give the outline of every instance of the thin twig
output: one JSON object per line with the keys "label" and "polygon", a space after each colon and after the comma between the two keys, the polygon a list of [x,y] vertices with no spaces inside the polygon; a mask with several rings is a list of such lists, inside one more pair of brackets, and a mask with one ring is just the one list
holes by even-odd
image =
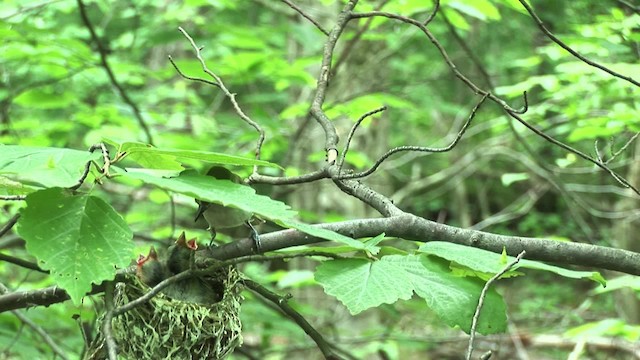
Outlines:
{"label": "thin twig", "polygon": [[302,9],[288,0],[280,0],[297,12],[303,17],[308,20],[314,25],[323,33],[328,36],[329,36],[329,32],[323,28],[320,24],[309,15],[305,13]]}
{"label": "thin twig", "polygon": [[17,222],[20,217],[20,213],[16,213],[18,214],[13,215],[7,222],[0,230],[0,237],[4,236],[6,233],[10,231]]}
{"label": "thin twig", "polygon": [[[396,14],[377,11],[363,13],[351,13],[351,18],[358,18],[380,16],[398,20],[415,26],[421,29],[423,32],[436,47],[447,64],[456,76],[475,92],[480,94],[487,95],[493,101],[502,106],[504,111],[539,136],[552,143],[594,164],[607,172],[618,182],[624,187],[632,189],[635,193],[640,195],[640,191],[623,178],[601,162],[570,146],[557,140],[534,127],[519,116],[528,109],[528,104],[526,92],[524,94],[525,106],[523,110],[517,110],[511,107],[503,100],[489,92],[481,89],[461,73],[451,59],[444,48],[428,29],[416,20]],[[395,149],[395,152],[402,151],[415,150],[411,148],[400,148]],[[356,177],[354,175],[350,175],[344,178]],[[388,153],[382,156],[392,155]]]}
{"label": "thin twig", "polygon": [[370,169],[360,173],[339,175],[334,178],[338,180],[361,178],[367,176],[376,171],[379,166],[390,156],[398,152],[407,151],[430,152],[437,153],[450,151],[454,147],[455,147],[464,134],[477,112],[488,97],[488,93],[483,95],[482,99],[478,102],[472,110],[468,118],[454,140],[447,146],[443,148],[434,148],[419,146],[399,146],[388,151],[379,158]]}
{"label": "thin twig", "polygon": [[109,78],[111,83],[125,103],[131,108],[133,113],[139,124],[145,134],[147,141],[147,143],[153,145],[153,139],[149,128],[142,116],[141,112],[136,104],[129,96],[117,79],[109,64],[107,51],[98,36],[86,12],[86,6],[82,0],[77,0],[78,5],[82,21],[89,31],[93,42],[94,42],[98,50],[102,67],[104,68]]}
{"label": "thin twig", "polygon": [[507,272],[514,266],[523,258],[526,253],[527,252],[523,250],[513,261],[508,264],[499,272],[487,281],[482,290],[479,299],[472,321],[472,325],[470,330],[470,334],[469,343],[466,356],[466,360],[470,360],[473,350],[473,344],[475,336],[477,329],[478,321],[483,304],[486,297],[489,289],[491,285]]}
{"label": "thin twig", "polygon": [[361,116],[352,127],[348,135],[344,149],[342,153],[341,158],[338,165],[338,172],[340,172],[349,149],[350,143],[356,131],[359,126],[366,118],[376,114],[383,111],[387,110],[387,106],[384,106],[368,112]]}
{"label": "thin twig", "polygon": [[601,162],[582,152],[548,135],[530,124],[520,117],[517,113],[507,110],[506,110],[508,114],[537,135],[543,138],[549,142],[570,152],[573,153],[583,159],[589,161],[608,173],[619,183],[626,188],[632,189],[636,194],[640,195],[640,191],[606,165],[607,164]]}
{"label": "thin twig", "polygon": [[106,346],[109,360],[117,360],[117,345],[113,336],[112,329],[112,321],[114,314],[114,282],[109,282],[105,287],[105,302],[106,310],[105,315],[103,321],[103,328],[102,328],[104,339]]}
{"label": "thin twig", "polygon": [[[95,144],[90,147],[89,151],[93,153],[95,150],[100,149],[102,154],[103,158],[104,165],[103,166],[100,170],[102,174],[108,178],[110,177],[110,173],[109,172],[112,161],[110,158],[110,155],[108,150],[104,143],[99,143]],[[120,158],[117,154],[113,162],[117,161]]]}
{"label": "thin twig", "polygon": [[637,139],[640,134],[640,132],[636,132],[620,149],[611,155],[611,157],[604,163],[606,164],[610,163],[613,160],[623,152]]}
{"label": "thin twig", "polygon": [[0,20],[7,20],[15,16],[28,12],[39,9],[58,2],[62,1],[64,0],[49,0],[51,1],[46,1],[41,3],[29,6],[20,6],[18,10],[17,11],[13,13],[0,18]]}
{"label": "thin twig", "polygon": [[434,0],[434,7],[430,15],[429,16],[423,23],[424,26],[428,26],[428,25],[435,17],[439,9],[440,3],[440,1],[438,0]]}
{"label": "thin twig", "polygon": [[42,273],[49,274],[49,271],[44,270],[40,268],[37,264],[32,262],[15,257],[2,253],[0,253],[0,261],[4,261],[5,262],[14,264],[24,268],[37,271]]}
{"label": "thin twig", "polygon": [[251,280],[245,279],[244,283],[248,288],[257,293],[264,298],[272,302],[276,305],[290,318],[308,334],[316,344],[318,348],[326,359],[340,359],[333,351],[331,346],[317,330],[298,312],[291,307],[288,303],[289,297],[282,297],[272,292],[263,286]]}
{"label": "thin twig", "polygon": [[180,76],[188,80],[201,82],[206,84],[220,88],[219,84],[213,81],[196,77],[192,77],[185,74],[184,74],[174,61],[171,55],[169,55],[168,58],[170,62],[173,66]]}
{"label": "thin twig", "polygon": [[[213,72],[207,67],[206,63],[201,54],[202,47],[197,46],[192,37],[181,27],[178,27],[179,31],[187,38],[194,50],[204,72],[213,78],[218,86],[230,101],[235,111],[241,119],[254,128],[258,132],[259,136],[256,146],[255,155],[255,159],[260,159],[261,150],[265,137],[265,132],[259,124],[246,115],[239,105],[235,98],[236,94],[230,92],[223,82],[221,78]],[[254,166],[253,173],[257,173],[257,166]],[[177,68],[176,64],[172,65]],[[180,71],[179,74],[183,75]]]}
{"label": "thin twig", "polygon": [[453,37],[456,42],[460,45],[462,49],[478,70],[484,79],[484,81],[489,89],[493,92],[494,86],[490,76],[478,57],[475,54],[468,45],[466,41],[458,34],[454,25],[450,21],[443,11],[442,18],[449,32]]}
{"label": "thin twig", "polygon": [[612,70],[581,55],[566,44],[549,31],[533,9],[532,7],[523,0],[519,0],[519,1],[527,11],[544,34],[554,42],[575,57],[587,64],[603,71],[613,76],[627,81],[639,87],[640,87],[640,82],[639,82],[628,76],[623,75]]}
{"label": "thin twig", "polygon": [[2,195],[1,197],[0,195],[0,200],[11,201],[21,201],[26,199],[26,195]]}
{"label": "thin twig", "polygon": [[85,167],[83,172],[77,183],[69,188],[71,190],[76,190],[82,186],[88,175],[92,164],[93,164],[93,161],[89,160],[85,165]]}
{"label": "thin twig", "polygon": [[452,61],[447,52],[442,45],[431,32],[429,29],[424,26],[421,22],[414,19],[397,14],[379,11],[370,11],[372,12],[360,13],[351,13],[350,16],[353,19],[379,16],[397,20],[417,27],[426,35],[429,40],[437,49],[448,66],[457,78],[467,85],[471,90],[478,94],[483,95],[487,94],[491,100],[497,103],[505,109],[517,113],[521,113],[521,110],[515,109],[508,105],[505,101],[491,93],[480,88],[474,83],[461,73],[456,64]]}
{"label": "thin twig", "polygon": [[[368,31],[374,19],[375,18],[368,18],[365,23],[348,41],[344,46],[341,51],[336,60],[332,68],[330,76],[331,78],[335,77],[339,70],[341,66],[345,63],[355,46],[361,39],[364,34]],[[387,4],[389,0],[384,0],[376,6],[375,10],[380,10]]]}

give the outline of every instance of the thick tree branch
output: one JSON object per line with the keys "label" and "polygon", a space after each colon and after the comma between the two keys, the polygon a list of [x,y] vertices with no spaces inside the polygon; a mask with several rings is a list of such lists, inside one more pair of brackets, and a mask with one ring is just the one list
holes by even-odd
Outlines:
{"label": "thick tree branch", "polygon": [[[387,236],[422,242],[435,241],[444,241],[479,248],[501,254],[504,247],[509,255],[516,256],[524,250],[528,259],[554,263],[565,266],[576,265],[602,270],[612,270],[634,275],[640,275],[640,253],[619,249],[582,243],[564,242],[548,239],[494,234],[475,230],[464,229],[435,222],[409,214],[385,218],[356,220],[317,225],[319,227],[332,230],[344,235],[359,238],[376,236],[384,232]],[[263,251],[273,251],[293,246],[304,245],[325,241],[295,230],[289,229],[261,235]],[[252,239],[247,238],[211,249],[211,255],[219,260],[229,259],[251,254]]]}
{"label": "thick tree branch", "polygon": [[[509,255],[515,256],[525,250],[528,259],[554,263],[564,266],[575,265],[604,270],[612,270],[634,275],[640,275],[640,253],[590,244],[564,242],[548,239],[501,235],[455,227],[435,222],[409,214],[384,218],[356,220],[317,225],[321,228],[328,229],[353,238],[374,237],[384,232],[387,236],[422,242],[435,241],[445,241],[501,253],[504,247]],[[57,287],[48,288],[34,291],[19,291],[0,296],[0,312],[32,306],[45,305],[66,301],[70,298],[65,291]],[[211,257],[223,261],[215,266],[225,266],[250,261],[262,261],[273,257],[267,256],[253,255],[254,239],[246,238],[198,253],[198,257]],[[261,235],[262,250],[268,252],[295,246],[311,244],[326,241],[295,230],[288,229]],[[132,272],[131,268],[119,271],[115,281],[124,281],[125,274]],[[179,280],[193,275],[190,270],[172,277]],[[91,295],[104,291],[104,285],[97,285],[92,288]],[[206,272],[206,270],[192,272],[196,274]],[[299,255],[282,255],[290,257]],[[120,314],[121,309],[114,314]]]}
{"label": "thick tree branch", "polygon": [[342,32],[351,18],[351,12],[359,0],[350,0],[345,6],[339,16],[336,24],[330,33],[327,41],[324,46],[323,55],[320,71],[317,82],[316,92],[311,106],[310,113],[323,129],[325,136],[325,149],[327,152],[327,160],[330,165],[337,160],[337,149],[338,137],[335,126],[322,110],[330,78],[331,70],[331,64],[335,47],[338,40]]}

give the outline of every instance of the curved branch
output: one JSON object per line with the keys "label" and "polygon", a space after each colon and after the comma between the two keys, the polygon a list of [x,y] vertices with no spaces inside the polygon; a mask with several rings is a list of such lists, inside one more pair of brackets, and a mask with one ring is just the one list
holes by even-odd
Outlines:
{"label": "curved branch", "polygon": [[524,110],[517,110],[511,107],[503,100],[489,92],[481,89],[459,71],[456,66],[450,58],[445,49],[428,29],[416,20],[396,14],[378,11],[373,11],[365,13],[355,13],[351,14],[352,19],[359,18],[377,16],[385,17],[401,21],[416,26],[425,34],[438,50],[446,63],[455,75],[476,93],[486,95],[493,101],[502,106],[504,110],[509,115],[521,123],[536,134],[542,137],[546,140],[594,164],[607,172],[617,181],[622,185],[633,190],[636,194],[640,195],[640,191],[623,178],[601,162],[570,146],[561,142],[539,130],[522,119],[518,114],[522,114],[528,107],[526,93],[524,94],[525,100],[525,106]]}
{"label": "curved branch", "polygon": [[[640,275],[640,253],[602,246],[581,243],[561,242],[550,239],[502,235],[455,227],[421,218],[411,214],[406,214],[384,218],[356,220],[317,225],[317,227],[330,230],[355,238],[374,237],[384,232],[387,236],[422,242],[437,241],[444,241],[500,253],[505,249],[509,255],[514,256],[525,250],[528,259],[556,263],[563,265],[576,265],[605,270],[612,270],[634,275]],[[15,292],[0,296],[0,312],[39,305],[49,305],[69,300],[68,294],[60,288],[54,286],[45,289]],[[204,251],[197,252],[198,257],[213,258],[219,260],[214,267],[231,265],[251,261],[264,261],[274,258],[271,256],[253,255],[254,239],[246,238]],[[261,235],[262,250],[268,252],[295,246],[312,244],[327,241],[293,229],[288,229]],[[207,274],[211,268],[196,271],[188,270],[173,277],[171,281],[178,281],[194,275]],[[119,270],[115,281],[124,281],[127,273],[134,272],[133,268]],[[103,292],[105,284],[94,285],[90,294]],[[303,255],[332,256],[328,254],[311,252]],[[300,256],[295,254],[281,254],[281,258],[285,257]],[[117,308],[113,316],[120,313]]]}
{"label": "curved branch", "polygon": [[286,4],[298,13],[303,17],[312,23],[317,28],[323,33],[328,36],[329,36],[329,32],[326,30],[316,21],[309,15],[305,13],[302,9],[288,0],[280,0]]}
{"label": "curved branch", "polygon": [[477,306],[473,316],[468,347],[466,356],[465,360],[470,360],[473,352],[473,345],[475,337],[479,316],[489,289],[492,284],[519,262],[526,253],[526,251],[522,251],[513,261],[506,265],[503,269],[488,280],[485,284],[481,292]]}
{"label": "curved branch", "polygon": [[111,83],[125,103],[131,108],[135,116],[147,139],[147,143],[153,145],[153,139],[149,128],[144,120],[138,107],[129,96],[117,79],[108,62],[107,55],[107,51],[97,35],[93,26],[86,12],[86,7],[82,0],[77,0],[78,5],[82,21],[89,31],[91,36],[92,41],[96,44],[100,57],[101,65],[105,70],[109,78]]}
{"label": "curved branch", "polygon": [[[197,46],[193,39],[182,27],[178,27],[178,30],[187,38],[194,50],[204,72],[215,80],[214,84],[203,79],[187,77],[181,72],[171,58],[170,59],[173,66],[178,70],[179,74],[185,78],[207,83],[219,87],[230,101],[236,113],[241,119],[255,129],[259,135],[256,146],[255,155],[256,159],[260,159],[261,150],[265,137],[265,132],[259,124],[246,115],[235,99],[236,94],[230,92],[223,82],[221,78],[213,72],[207,67],[206,63],[201,54],[202,47]],[[257,172],[257,166],[254,166],[254,173]]]}
{"label": "curved branch", "polygon": [[354,124],[351,129],[348,135],[345,146],[338,164],[339,172],[341,169],[349,149],[350,144],[355,132],[359,126],[366,118],[374,115],[383,111],[387,110],[388,107],[386,105],[373,110],[368,112],[362,115]]}
{"label": "curved branch", "polygon": [[591,66],[599,69],[615,77],[628,81],[636,86],[640,87],[640,82],[639,82],[628,76],[623,75],[614,71],[583,56],[563,42],[547,29],[541,19],[537,15],[531,6],[523,0],[519,0],[519,1],[530,15],[544,34],[555,43],[583,62]]}
{"label": "curved branch", "polygon": [[11,217],[7,222],[0,230],[0,237],[4,236],[6,233],[10,231],[17,222],[20,217],[20,213],[17,213]]}
{"label": "curved branch", "polygon": [[251,280],[243,280],[244,284],[250,289],[266,299],[274,303],[278,307],[299,326],[303,329],[306,334],[315,342],[318,348],[326,359],[340,359],[333,351],[330,345],[318,331],[298,312],[288,304],[288,298],[277,295],[263,286]]}
{"label": "curved branch", "polygon": [[50,272],[40,268],[37,264],[32,262],[15,257],[1,253],[0,254],[0,261],[2,261],[14,264],[27,269],[36,271],[47,274]]}
{"label": "curved branch", "polygon": [[366,170],[366,171],[354,174],[348,174],[336,176],[334,179],[340,180],[347,179],[352,179],[364,177],[369,175],[376,171],[377,169],[387,158],[396,153],[404,151],[409,151],[428,152],[432,153],[439,152],[437,153],[450,151],[454,147],[455,147],[464,134],[479,109],[489,95],[487,92],[472,110],[469,116],[458,133],[455,139],[447,146],[443,148],[434,148],[418,146],[399,146],[388,151],[379,158],[370,169]]}

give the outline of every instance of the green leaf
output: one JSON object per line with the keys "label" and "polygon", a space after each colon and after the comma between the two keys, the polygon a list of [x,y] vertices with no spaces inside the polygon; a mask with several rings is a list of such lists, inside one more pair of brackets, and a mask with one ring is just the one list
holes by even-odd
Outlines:
{"label": "green leaf", "polygon": [[[440,242],[434,241],[422,245],[419,249],[421,252],[432,255],[454,262],[465,267],[488,274],[495,274],[501,271],[506,265],[503,261],[503,256],[489,251],[447,242]],[[567,278],[580,279],[589,279],[597,282],[605,286],[606,281],[599,272],[579,271],[570,270],[556,266],[549,265],[536,261],[523,259],[513,267],[511,271],[521,268],[525,268],[541,270],[552,272]],[[514,261],[515,257],[509,256],[507,263]]]}
{"label": "green leaf", "polygon": [[149,150],[155,149],[144,143],[128,142],[124,142],[120,147],[119,151],[128,153],[127,158],[148,169],[158,169],[180,171],[184,170],[184,168],[180,162],[176,161],[176,157],[172,155],[168,155]]}
{"label": "green leaf", "polygon": [[75,185],[81,176],[88,161],[99,159],[102,154],[61,148],[34,147],[10,145],[0,146],[0,175],[21,183],[43,187],[67,187]]}
{"label": "green leaf", "polygon": [[[178,170],[179,164],[172,159],[189,159],[196,160],[223,165],[248,166],[261,166],[282,168],[277,164],[266,161],[248,158],[221,153],[189,150],[156,148],[143,143],[131,142],[125,142],[119,145],[116,141],[104,139],[108,142],[119,148],[120,152],[127,152],[127,156],[145,167],[152,169],[161,169]],[[153,163],[156,158],[164,159],[166,166],[170,165],[174,167],[158,167]]]}
{"label": "green leaf", "polygon": [[389,257],[384,257],[379,261],[371,261],[364,259],[349,259],[328,261],[324,262],[316,268],[315,278],[323,287],[327,294],[334,296],[344,304],[353,315],[357,314],[367,309],[378,306],[384,303],[391,304],[401,299],[407,300],[411,298],[413,290],[408,278],[402,269],[398,269],[395,264],[386,260]]}
{"label": "green leaf", "polygon": [[53,188],[36,192],[27,196],[26,201],[27,207],[21,210],[21,216],[17,224],[17,231],[25,239],[28,252],[37,258],[40,267],[50,271],[57,284],[68,292],[74,304],[79,305],[82,297],[91,289],[91,285],[114,278],[116,268],[123,268],[129,265],[133,248],[132,233],[123,219],[113,208],[98,197],[90,196],[72,196],[65,189]]}
{"label": "green leaf", "polygon": [[385,233],[382,233],[375,237],[364,241],[366,248],[365,250],[374,255],[376,255],[380,252],[381,248],[377,246],[385,237]]}
{"label": "green leaf", "polygon": [[[411,255],[409,261],[405,262],[407,272],[411,274],[411,280],[415,287],[416,294],[425,299],[429,307],[446,323],[451,327],[458,326],[466,333],[470,332],[473,315],[476,309],[484,283],[478,279],[466,277],[458,277],[448,273],[446,266],[438,261],[434,261],[424,256]],[[489,288],[480,315],[477,329],[480,334],[492,334],[505,332],[507,324],[506,307],[503,299],[494,288]],[[419,260],[423,267],[419,267],[411,263]]]}
{"label": "green leaf", "polygon": [[[458,326],[469,333],[473,314],[477,305],[483,284],[478,279],[454,277],[445,266],[424,256],[409,255],[407,256],[391,255],[372,262],[364,259],[350,259],[326,261],[317,267],[315,277],[327,294],[334,296],[339,300],[355,315],[367,309],[378,306],[384,303],[391,304],[401,299],[406,300],[411,298],[413,292],[426,300],[428,306],[444,321],[451,326]],[[495,291],[490,289],[480,319],[478,331],[484,334],[502,332],[506,327],[506,318],[505,305],[502,299]]]}
{"label": "green leaf", "polygon": [[281,202],[273,200],[266,196],[256,194],[255,190],[248,186],[234,183],[228,180],[221,180],[208,176],[198,174],[193,171],[186,171],[175,177],[167,178],[157,177],[146,173],[135,171],[137,169],[127,169],[130,171],[121,173],[125,177],[141,180],[146,183],[171,191],[209,202],[240,209],[257,215],[266,219],[292,219],[297,214],[289,206]]}
{"label": "green leaf", "polygon": [[640,277],[636,276],[628,275],[623,275],[610,280],[607,283],[607,287],[605,288],[599,286],[593,290],[593,294],[600,294],[618,290],[628,288],[639,293],[640,289]]}
{"label": "green leaf", "polygon": [[463,16],[457,11],[448,8],[442,9],[453,26],[464,31],[472,29],[470,25]]}
{"label": "green leaf", "polygon": [[[266,217],[266,218],[282,226],[289,228],[293,228],[316,237],[341,243],[347,245],[356,250],[374,250],[374,247],[370,247],[361,242],[329,230],[302,223],[292,219],[274,219]],[[259,216],[264,218],[263,214]]]}
{"label": "green leaf", "polygon": [[205,201],[243,210],[254,214],[263,219],[267,219],[287,228],[293,228],[317,237],[328,240],[337,241],[357,249],[366,249],[365,244],[332,231],[302,223],[293,218],[298,214],[285,203],[273,200],[266,196],[256,194],[254,189],[248,186],[231,182],[227,180],[219,180],[209,176],[200,175],[190,171],[184,172],[177,177],[169,178],[157,177],[130,169],[130,171],[121,174],[126,177],[134,178],[159,187]]}
{"label": "green leaf", "polygon": [[550,265],[540,262],[528,260],[525,259],[520,262],[520,266],[515,265],[518,267],[527,268],[541,270],[555,273],[559,275],[567,278],[578,279],[589,279],[599,283],[604,287],[607,283],[606,279],[598,272],[581,271],[577,271],[571,270],[556,266]]}

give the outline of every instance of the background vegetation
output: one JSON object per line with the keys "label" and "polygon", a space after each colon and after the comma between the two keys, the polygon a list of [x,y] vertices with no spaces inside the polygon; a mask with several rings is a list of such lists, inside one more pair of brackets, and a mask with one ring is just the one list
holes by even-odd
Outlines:
{"label": "background vegetation", "polygon": [[[640,127],[638,82],[640,49],[640,6],[629,1],[530,1],[540,19],[567,47],[623,76],[615,77],[582,61],[548,38],[521,2],[508,0],[451,0],[447,1],[385,0],[360,2],[356,12],[383,11],[423,21],[436,14],[427,27],[463,75],[516,110],[525,107],[523,92],[527,91],[528,109],[521,117],[530,126],[572,148],[561,148],[513,119],[498,102],[487,99],[456,146],[448,152],[407,151],[394,154],[362,182],[393,201],[394,206],[419,217],[465,229],[638,251],[638,194],[622,183],[640,186],[639,147],[636,138]],[[0,4],[0,140],[2,144],[84,150],[106,139],[113,143],[140,142],[160,148],[206,151],[254,158],[258,133],[239,117],[228,97],[218,87],[181,77],[167,57],[186,75],[208,79],[189,41],[177,28],[182,27],[202,49],[202,58],[235,97],[244,112],[263,128],[267,136],[259,156],[282,167],[260,167],[263,176],[296,176],[326,168],[325,132],[309,111],[316,94],[324,46],[346,1],[295,1],[319,26],[304,18],[286,1],[191,0],[187,1],[47,1],[29,2],[8,0]],[[322,108],[340,136],[340,152],[355,121],[366,113],[385,105],[388,109],[365,119],[355,133],[343,167],[357,173],[371,167],[388,149],[404,145],[443,147],[452,142],[481,98],[455,75],[436,45],[417,27],[382,15],[351,20],[340,35],[333,59],[330,81]],[[527,276],[508,277],[493,285],[505,299],[508,317],[505,333],[477,337],[476,356],[493,349],[493,359],[640,358],[640,310],[637,277],[607,270],[618,269],[596,250],[592,263],[583,263],[568,256],[534,258],[590,274],[568,278],[549,271],[517,270]],[[250,262],[240,266],[245,275],[280,294],[293,294],[289,301],[335,348],[340,357],[394,359],[463,359],[469,336],[442,317],[417,292],[410,300],[390,301],[355,315],[321,288],[314,259]],[[89,327],[103,310],[100,295],[90,295],[79,305],[66,302],[0,314],[0,347],[3,358],[81,357],[84,342],[80,327]],[[192,223],[196,205],[189,196],[131,182],[104,180],[102,185],[84,184],[83,189],[114,207],[132,231],[136,247],[127,253],[130,260],[153,244],[169,244],[183,228],[205,245],[208,235],[202,223]],[[323,356],[308,336],[261,297],[246,291],[242,311],[244,346],[232,358],[319,358]],[[253,175],[256,191],[292,206],[305,223],[324,223],[380,217],[380,209],[341,192],[330,179],[282,186]],[[53,278],[7,261],[0,263],[1,283],[10,291],[38,290],[56,284]],[[425,234],[423,238],[395,236],[383,240],[383,255],[415,251],[421,244],[413,241],[450,241]],[[0,246],[4,255],[35,262],[20,233],[3,230]],[[3,201],[0,220],[5,225],[25,206],[23,201]],[[207,164],[189,159],[181,164],[201,170]],[[585,278],[598,279],[597,270],[608,280],[607,288]],[[232,168],[245,177],[251,175],[251,166]],[[55,346],[46,343],[31,322],[39,326]],[[268,232],[280,228],[269,222],[261,231]],[[17,194],[4,185],[6,198]],[[92,36],[86,21],[92,25],[99,43]]]}

